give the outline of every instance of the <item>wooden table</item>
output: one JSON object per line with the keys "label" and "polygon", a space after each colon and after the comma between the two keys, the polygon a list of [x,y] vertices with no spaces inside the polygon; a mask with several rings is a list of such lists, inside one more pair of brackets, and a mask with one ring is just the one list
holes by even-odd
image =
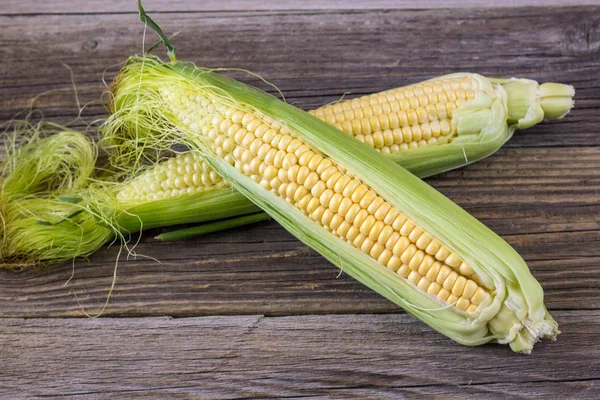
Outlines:
{"label": "wooden table", "polygon": [[[416,1],[316,1],[174,1],[146,1],[146,8],[168,33],[182,31],[175,40],[179,57],[202,65],[250,69],[276,84],[293,103],[306,110],[338,99],[345,91],[356,96],[407,84],[441,74],[466,70],[493,76],[516,76],[574,84],[577,106],[567,118],[518,133],[505,148],[483,162],[427,180],[498,233],[521,253],[546,291],[546,304],[563,330],[558,341],[538,344],[531,356],[513,355],[507,347],[491,345],[471,349],[455,344],[348,277],[272,222],[175,243],[155,243],[155,231],[144,234],[136,253],[159,259],[120,260],[112,300],[100,319],[86,319],[84,312],[95,314],[104,304],[112,279],[117,248],[104,248],[87,261],[75,262],[73,280],[71,263],[22,273],[0,273],[0,398],[56,397],[97,398],[126,397],[185,398],[428,398],[600,398],[600,8],[598,1],[555,1],[528,0],[525,7],[509,8],[482,0]],[[44,91],[35,104],[52,122],[69,123],[78,113],[68,65],[72,72],[86,124],[106,114],[98,99],[105,88],[101,77],[106,68],[109,80],[129,54],[142,52],[143,25],[138,21],[133,0],[118,0],[101,2],[4,0],[0,6],[0,79],[1,121],[30,106],[31,99]],[[236,77],[253,84],[263,84],[251,76],[237,73]],[[146,46],[155,42],[155,36],[147,31]]]}

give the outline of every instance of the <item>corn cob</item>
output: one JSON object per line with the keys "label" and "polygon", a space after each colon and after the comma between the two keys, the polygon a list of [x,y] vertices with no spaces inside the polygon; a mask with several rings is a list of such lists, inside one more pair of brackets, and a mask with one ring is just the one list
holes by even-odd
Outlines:
{"label": "corn cob", "polygon": [[[535,81],[524,79],[487,79],[475,74],[455,74],[432,79],[427,81],[321,107],[309,113],[330,124],[392,159],[420,177],[425,177],[468,164],[492,154],[510,138],[514,130],[528,128],[540,122],[545,118],[562,118],[573,106],[572,98],[574,91],[571,86],[552,83],[539,84]],[[158,166],[156,171],[149,171],[135,180],[117,198],[124,202],[150,201],[159,198],[171,198],[206,190],[203,186],[222,189],[225,185],[220,177],[195,153],[177,155],[176,160],[169,160],[165,166]],[[499,84],[506,93],[506,110],[491,110],[486,96],[492,85],[498,89]],[[497,122],[503,115],[506,119],[507,127]]]}
{"label": "corn cob", "polygon": [[[323,122],[266,94],[188,63],[175,62],[164,64],[153,58],[131,58],[117,80],[113,107],[118,123],[111,126],[135,126],[138,132],[146,132],[150,141],[160,125],[161,140],[169,136],[200,152],[202,158],[234,187],[300,239],[352,276],[399,305],[437,330],[463,344],[476,345],[492,341],[509,344],[514,351],[528,352],[540,337],[555,337],[558,328],[543,306],[543,293],[524,262],[509,245],[445,197],[393,162]],[[485,110],[487,126],[497,134],[508,130],[505,120],[505,91],[489,83],[484,97],[478,100],[478,111]],[[472,121],[481,130],[481,118],[466,114],[467,128]],[[143,112],[144,119],[134,118],[137,112]]]}
{"label": "corn cob", "polygon": [[[105,197],[107,205],[93,207],[104,209],[95,216],[77,215],[78,224],[85,226],[84,240],[68,237],[78,229],[76,225],[42,226],[36,222],[52,220],[43,209],[50,209],[63,216],[68,215],[85,203],[74,205],[59,199],[59,195],[47,199],[48,205],[38,198],[21,200],[19,210],[11,209],[12,222],[5,230],[5,238],[11,238],[11,245],[6,244],[0,258],[8,265],[23,265],[41,261],[62,260],[93,253],[102,243],[102,238],[109,240],[113,237],[105,225],[112,225],[114,229],[125,234],[154,227],[227,218],[261,211],[242,195],[233,191],[201,158],[196,151],[177,155],[121,185],[109,185],[106,190],[117,195]],[[356,129],[347,132],[421,176],[433,174],[465,164],[463,149],[448,144],[460,136],[474,142],[483,135],[481,131],[465,135],[464,114],[469,111],[469,103],[482,97],[481,87],[490,87],[484,78],[472,74],[436,78],[428,81],[330,105],[308,112],[327,122]],[[6,201],[10,192],[37,193],[40,181],[49,177],[54,181],[74,180],[69,190],[83,186],[93,170],[95,148],[77,132],[65,129],[53,139],[44,139],[36,144],[40,128],[27,124],[16,131],[30,131],[34,136],[19,150],[22,156],[18,168],[7,168],[18,160],[8,156],[4,171],[3,192]],[[572,87],[550,83],[539,85],[534,81],[521,79],[495,80],[493,86],[501,86],[507,93],[508,125],[524,128],[540,121],[543,116],[559,118],[572,107]],[[219,228],[217,224],[158,236],[161,240],[192,236],[194,232],[205,233]],[[264,215],[222,222],[223,228],[265,219]],[[87,151],[66,153],[55,146],[59,142],[66,149],[70,140],[74,148]],[[82,159],[76,167],[52,169],[73,161],[78,154]],[[438,147],[423,156],[424,140],[437,142],[425,146]],[[110,219],[93,230],[93,221],[99,219],[98,214]],[[439,157],[434,153],[439,150],[454,155],[450,162],[446,155]],[[45,129],[60,130],[57,126],[45,125]],[[49,247],[44,252],[39,248],[42,243]],[[56,237],[63,237],[63,242],[56,241]],[[487,122],[483,119],[478,123],[482,126]],[[512,133],[512,128],[500,132]],[[34,253],[28,249],[40,249]]]}
{"label": "corn cob", "polygon": [[[567,85],[548,83],[540,85],[535,81],[524,79],[488,80],[475,74],[456,74],[432,79],[427,81],[321,107],[309,113],[338,128],[397,162],[421,177],[432,175],[448,169],[456,168],[492,153],[510,138],[514,129],[525,129],[542,121],[544,117],[561,119],[572,107],[573,88]],[[191,152],[181,154],[137,177],[117,195],[117,200],[124,204],[136,204],[166,198],[174,200],[178,197],[206,191],[205,184],[212,189],[224,190],[227,186],[197,153]],[[491,87],[507,93],[505,124],[499,124],[501,112],[492,110],[484,102]],[[198,202],[196,209],[189,209],[190,218],[187,222],[204,222],[203,215],[198,208],[204,205]],[[161,239],[193,236],[194,229],[187,229],[180,234],[160,235]],[[200,226],[196,232],[203,233],[212,230]],[[237,221],[249,221],[264,219],[256,217]]]}

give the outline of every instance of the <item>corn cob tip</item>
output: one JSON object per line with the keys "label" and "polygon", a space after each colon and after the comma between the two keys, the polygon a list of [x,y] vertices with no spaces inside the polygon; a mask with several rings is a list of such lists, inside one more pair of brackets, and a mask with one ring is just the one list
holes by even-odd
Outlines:
{"label": "corn cob tip", "polygon": [[557,83],[549,83],[551,82],[542,84],[539,88],[540,100],[541,109],[543,109],[545,118],[560,119],[570,112],[574,105],[573,98],[575,94],[574,86]]}
{"label": "corn cob tip", "polygon": [[518,129],[525,129],[533,126],[541,122],[545,119],[559,119],[564,117],[571,109],[574,105],[573,98],[575,91],[572,86],[558,83],[545,83],[540,85],[536,80],[512,78],[510,79],[493,79],[494,82],[500,83],[505,90],[507,95],[508,123]]}
{"label": "corn cob tip", "polygon": [[558,329],[558,325],[547,312],[544,320],[534,322],[526,320],[522,323],[523,327],[509,344],[512,350],[524,354],[530,354],[535,344],[543,339],[548,339],[555,341],[560,332]]}

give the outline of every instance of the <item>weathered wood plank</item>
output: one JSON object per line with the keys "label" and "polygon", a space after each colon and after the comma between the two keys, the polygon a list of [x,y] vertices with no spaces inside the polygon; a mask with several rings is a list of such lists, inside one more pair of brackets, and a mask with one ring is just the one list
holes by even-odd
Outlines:
{"label": "weathered wood plank", "polygon": [[[542,146],[598,146],[599,140],[595,132],[600,117],[596,111],[600,90],[598,52],[600,45],[600,9],[596,7],[566,8],[475,10],[448,10],[358,11],[354,13],[293,13],[165,14],[157,16],[168,33],[186,27],[177,40],[180,56],[206,65],[248,69],[261,74],[279,86],[293,103],[305,108],[314,107],[339,98],[346,91],[363,94],[409,83],[436,75],[465,69],[496,76],[527,76],[542,80],[558,80],[574,84],[578,90],[577,106],[568,119],[518,135],[510,145]],[[104,88],[100,79],[105,68],[123,61],[127,55],[140,51],[143,28],[134,15],[70,15],[0,17],[3,33],[0,43],[0,53],[6,61],[0,65],[0,119],[7,119],[30,105],[30,99],[47,90],[57,91],[41,98],[38,104],[47,116],[64,122],[72,120],[75,110],[69,72],[62,66],[63,62],[73,67],[82,103],[97,101],[87,109],[88,121],[103,116],[104,110],[97,102]],[[258,84],[257,80],[237,75],[248,82]],[[506,34],[519,25],[519,34]],[[113,76],[117,68],[111,68],[107,77]],[[148,35],[148,43],[155,37]]]}
{"label": "weathered wood plank", "polygon": [[[373,0],[366,2],[359,0],[332,0],[325,2],[314,0],[308,0],[300,2],[289,0],[274,0],[257,2],[252,0],[232,0],[225,2],[217,0],[205,0],[201,2],[197,2],[186,0],[144,0],[144,8],[150,12],[166,12],[183,11],[187,12],[232,11],[243,11],[247,12],[281,10],[289,11],[310,10],[342,10],[347,11],[368,9],[373,10],[380,9],[384,10],[464,8],[527,7],[538,7],[584,5],[598,5],[596,0],[507,0],[503,1],[497,0],[437,0],[433,1],[411,0]],[[111,0],[100,3],[94,2],[79,2],[75,0],[60,0],[49,3],[32,0],[5,0],[0,14],[6,15],[29,14],[118,13],[137,13],[137,3],[127,0]]]}
{"label": "weathered wood plank", "polygon": [[407,315],[337,315],[270,318],[258,316],[236,317],[112,319],[0,319],[0,396],[4,398],[76,396],[80,398],[118,397],[189,398],[276,398],[325,396],[329,398],[423,398],[434,396],[471,399],[562,398],[594,399],[600,396],[600,363],[597,348],[600,334],[596,328],[600,321],[600,311],[574,311],[555,313],[563,332],[556,343],[539,343],[530,356],[515,355],[505,346],[491,345],[469,349],[454,343]]}

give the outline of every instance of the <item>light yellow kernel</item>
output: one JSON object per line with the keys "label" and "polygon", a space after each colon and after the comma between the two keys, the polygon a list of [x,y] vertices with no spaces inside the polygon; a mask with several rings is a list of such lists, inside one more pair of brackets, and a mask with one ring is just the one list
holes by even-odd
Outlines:
{"label": "light yellow kernel", "polygon": [[376,192],[373,190],[368,190],[365,194],[360,200],[359,204],[362,208],[367,209],[374,200],[378,197]]}
{"label": "light yellow kernel", "polygon": [[284,169],[288,169],[297,164],[297,159],[295,155],[293,154],[287,153],[289,154],[286,154],[282,162],[282,166]]}
{"label": "light yellow kernel", "polygon": [[394,225],[394,224],[398,217],[400,213],[399,212],[396,208],[390,208],[389,210],[383,219],[383,222],[387,224],[387,225],[391,225],[395,230]]}
{"label": "light yellow kernel", "polygon": [[340,202],[339,206],[337,210],[338,214],[339,214],[343,217],[345,217],[349,209],[354,203],[348,198],[343,198]]}
{"label": "light yellow kernel", "polygon": [[400,238],[401,237],[397,232],[393,232],[391,236],[388,239],[385,244],[385,247],[390,250],[393,250],[394,247]]}
{"label": "light yellow kernel", "polygon": [[319,197],[319,199],[321,203],[322,206],[327,207],[328,207],[330,201],[334,193],[331,189],[326,189]]}
{"label": "light yellow kernel", "polygon": [[431,282],[427,289],[427,292],[432,295],[437,295],[441,288],[441,285],[436,282]]}
{"label": "light yellow kernel", "polygon": [[357,213],[353,221],[354,225],[358,228],[362,225],[365,220],[369,215],[367,211],[364,209],[360,209]]}
{"label": "light yellow kernel", "polygon": [[440,261],[444,261],[450,254],[450,252],[445,246],[441,246],[439,250],[436,252],[435,257],[436,259]]}
{"label": "light yellow kernel", "polygon": [[270,166],[266,167],[263,175],[264,179],[269,180],[269,181],[276,177],[278,173],[278,169],[273,166]]}
{"label": "light yellow kernel", "polygon": [[426,278],[421,276],[421,277],[418,282],[417,285],[421,290],[426,291],[427,291],[428,288],[430,284],[430,281]]}
{"label": "light yellow kernel", "polygon": [[427,254],[434,255],[436,254],[440,247],[440,245],[437,241],[433,240],[428,244],[428,245],[425,250]]}
{"label": "light yellow kernel", "polygon": [[446,290],[452,290],[453,286],[456,281],[458,277],[458,275],[455,271],[451,271],[448,275],[444,281],[442,285]]}
{"label": "light yellow kernel", "polygon": [[303,166],[295,165],[298,166],[298,172],[296,178],[296,182],[302,185],[303,185],[309,173],[311,172],[309,168],[305,166]]}
{"label": "light yellow kernel", "polygon": [[462,276],[458,276],[452,287],[452,293],[457,296],[461,296],[465,287],[467,280],[466,278]]}
{"label": "light yellow kernel", "polygon": [[470,301],[462,297],[459,297],[455,304],[455,307],[459,309],[459,310],[466,311],[467,309],[470,305]]}
{"label": "light yellow kernel", "polygon": [[[371,240],[378,241],[379,238],[382,231],[385,226],[384,222],[378,221],[373,217],[371,216],[374,222],[368,233],[368,235]],[[364,222],[363,225],[364,227]]]}
{"label": "light yellow kernel", "polygon": [[317,181],[311,190],[311,194],[315,197],[320,197],[323,193],[326,189],[327,190],[325,183],[321,180]]}
{"label": "light yellow kernel", "polygon": [[419,275],[417,271],[411,270],[407,277],[407,280],[416,285],[417,285],[419,281],[421,278],[420,273]]}
{"label": "light yellow kernel", "polygon": [[440,269],[436,278],[436,281],[442,285],[448,276],[452,271],[448,266],[444,265],[443,264],[440,268]]}
{"label": "light yellow kernel", "polygon": [[489,295],[480,287],[479,287],[470,299],[471,303],[475,305],[480,305],[483,301],[487,299]]}
{"label": "light yellow kernel", "polygon": [[416,250],[415,254],[411,257],[408,263],[409,267],[413,270],[418,271],[420,265],[424,258],[424,252],[420,250]]}
{"label": "light yellow kernel", "polygon": [[333,174],[327,179],[326,180],[326,185],[328,188],[333,190],[337,181],[344,175],[342,173],[338,171]]}
{"label": "light yellow kernel", "polygon": [[322,206],[320,206],[316,208],[310,215],[311,218],[316,221],[320,221],[326,209]]}
{"label": "light yellow kernel", "polygon": [[404,264],[408,264],[413,257],[417,251],[416,245],[415,247],[414,244],[410,244],[404,251],[401,255],[400,257],[401,259]]}
{"label": "light yellow kernel", "polygon": [[287,199],[293,199],[294,194],[298,188],[299,186],[298,184],[294,182],[289,182],[291,183],[287,184],[285,195]]}
{"label": "light yellow kernel", "polygon": [[465,284],[462,294],[463,297],[467,299],[471,299],[479,287],[473,280],[468,279]]}
{"label": "light yellow kernel", "polygon": [[[428,255],[424,255],[424,256],[418,268],[418,272],[422,275],[426,275],[429,271],[434,262],[434,258]],[[423,254],[425,254],[424,251]]]}
{"label": "light yellow kernel", "polygon": [[322,180],[326,181],[333,175],[337,173],[339,173],[339,169],[335,166],[332,165],[323,171],[322,171],[320,175]]}
{"label": "light yellow kernel", "polygon": [[408,235],[409,240],[414,243],[416,243],[416,242],[423,232],[424,231],[420,228],[416,226],[410,231],[410,232]]}
{"label": "light yellow kernel", "polygon": [[308,189],[307,189],[303,186],[299,186],[294,192],[293,196],[292,196],[294,201],[296,202],[309,193]]}
{"label": "light yellow kernel", "polygon": [[330,222],[328,224],[333,231],[337,231],[337,230],[344,220],[339,214],[336,214],[333,212],[332,211],[333,215]]}
{"label": "light yellow kernel", "polygon": [[[378,263],[380,263],[382,265],[387,266],[388,263],[390,259],[393,255],[393,253],[387,249],[383,248],[383,249],[381,253],[377,259]],[[379,246],[380,245],[382,244],[378,242]]]}
{"label": "light yellow kernel", "polygon": [[442,288],[437,294],[438,297],[443,300],[447,300],[450,295],[450,292],[447,290]]}
{"label": "light yellow kernel", "polygon": [[373,213],[373,214],[377,220],[383,221],[387,213],[388,213],[392,206],[388,203],[384,201],[383,202],[383,198],[381,203]]}
{"label": "light yellow kernel", "polygon": [[464,262],[462,262],[459,267],[458,269],[461,274],[462,275],[468,277],[472,276],[475,272],[473,270],[469,265]]}
{"label": "light yellow kernel", "polygon": [[405,220],[405,221],[399,230],[399,233],[404,236],[408,236],[415,226],[410,220]]}
{"label": "light yellow kernel", "polygon": [[[431,241],[431,237],[426,233],[422,233],[418,238],[415,243],[418,248],[422,250],[425,250],[430,242]],[[413,231],[414,233],[414,228]]]}
{"label": "light yellow kernel", "polygon": [[455,294],[450,294],[446,300],[449,304],[454,305],[455,305],[458,300],[458,296],[453,295]]}
{"label": "light yellow kernel", "polygon": [[426,274],[427,278],[432,281],[437,280],[437,277],[442,266],[441,262],[435,261],[429,268],[429,269]]}
{"label": "light yellow kernel", "polygon": [[348,229],[348,233],[346,235],[346,239],[351,242],[355,240],[360,234],[359,230],[354,226],[352,226]]}
{"label": "light yellow kernel", "polygon": [[386,265],[387,268],[395,272],[402,266],[402,264],[401,260],[397,257],[393,255],[392,255]]}
{"label": "light yellow kernel", "polygon": [[[398,238],[392,250],[394,254],[400,257],[408,247],[410,245],[410,241],[404,236],[398,235]],[[386,246],[387,248],[387,244],[386,242]]]}
{"label": "light yellow kernel", "polygon": [[355,203],[359,203],[360,201],[365,195],[368,191],[368,189],[364,186],[358,186],[350,196],[351,200]]}
{"label": "light yellow kernel", "polygon": [[462,261],[456,254],[457,253],[452,253],[445,259],[445,263],[451,267],[456,269],[457,268],[459,267]]}
{"label": "light yellow kernel", "polygon": [[[391,226],[403,236],[407,236],[407,234],[412,228],[412,223],[410,223],[404,215],[400,214],[398,214],[391,224]],[[408,222],[410,224],[409,227],[411,229],[406,229],[402,231],[403,226]]]}
{"label": "light yellow kernel", "polygon": [[377,259],[378,259],[381,254],[385,249],[383,246],[367,237],[367,240],[370,240],[373,244],[369,252],[369,254],[372,258]]}
{"label": "light yellow kernel", "polygon": [[362,209],[358,204],[354,203],[349,207],[344,219],[350,223],[354,223],[356,218],[358,214]]}
{"label": "light yellow kernel", "polygon": [[327,209],[323,212],[321,219],[322,226],[323,225],[327,227],[331,227],[331,220],[332,220],[334,215],[335,215],[331,210]]}
{"label": "light yellow kernel", "polygon": [[377,197],[371,201],[367,208],[367,210],[370,214],[374,215],[380,206],[385,203],[385,200],[384,199],[380,197]]}
{"label": "light yellow kernel", "polygon": [[336,230],[336,233],[341,237],[346,238],[347,236],[348,231],[351,227],[352,225],[346,221],[345,220],[341,222],[341,223]]}
{"label": "light yellow kernel", "polygon": [[[397,274],[404,278],[407,278],[412,271],[410,269],[407,265],[403,265],[401,264],[397,270]],[[388,262],[388,269],[390,264]]]}

